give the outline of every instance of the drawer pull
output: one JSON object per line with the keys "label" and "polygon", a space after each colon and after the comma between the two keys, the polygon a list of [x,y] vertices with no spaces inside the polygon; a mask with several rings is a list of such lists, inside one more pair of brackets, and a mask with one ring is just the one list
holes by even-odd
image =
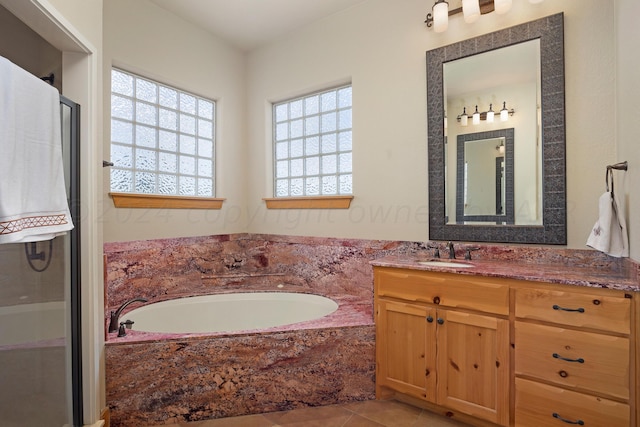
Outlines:
{"label": "drawer pull", "polygon": [[437,318],[437,323],[441,325],[444,323],[444,319],[442,318]]}
{"label": "drawer pull", "polygon": [[585,309],[583,308],[579,308],[575,309],[565,308],[557,305],[553,305],[552,307],[554,310],[558,310],[570,312],[575,312],[584,313],[585,311]]}
{"label": "drawer pull", "polygon": [[434,318],[430,315],[426,318],[427,322],[432,323],[434,319],[432,319]]}
{"label": "drawer pull", "polygon": [[571,359],[563,357],[556,353],[553,353],[552,356],[554,358],[569,362],[585,363],[583,358],[574,359]]}
{"label": "drawer pull", "polygon": [[584,421],[583,421],[579,419],[575,421],[573,421],[566,419],[562,417],[558,414],[557,413],[553,413],[552,415],[553,417],[562,421],[568,424],[579,425],[583,425],[585,424]]}

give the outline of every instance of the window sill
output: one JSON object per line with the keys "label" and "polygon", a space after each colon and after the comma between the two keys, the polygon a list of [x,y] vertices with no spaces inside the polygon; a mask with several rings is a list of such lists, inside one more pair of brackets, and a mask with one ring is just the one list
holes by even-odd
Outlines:
{"label": "window sill", "polygon": [[319,196],[317,197],[299,197],[263,198],[266,204],[267,209],[348,209],[354,196]]}
{"label": "window sill", "polygon": [[123,193],[109,193],[113,201],[116,208],[146,208],[169,209],[221,209],[224,199],[220,198],[189,197],[183,196],[167,196],[143,194]]}

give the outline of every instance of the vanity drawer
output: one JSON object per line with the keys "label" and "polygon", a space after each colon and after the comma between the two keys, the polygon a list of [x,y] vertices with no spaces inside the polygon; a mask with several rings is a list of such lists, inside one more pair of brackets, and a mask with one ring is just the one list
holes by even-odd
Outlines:
{"label": "vanity drawer", "polygon": [[629,399],[629,338],[606,335],[515,321],[515,373],[541,379],[561,385],[599,393],[622,399]]}
{"label": "vanity drawer", "polygon": [[583,421],[580,425],[598,427],[628,427],[630,423],[630,407],[626,404],[563,389],[522,379],[516,377],[515,416],[515,426],[520,427],[543,426],[559,427],[571,424],[578,424],[578,420]]}
{"label": "vanity drawer", "polygon": [[424,302],[449,307],[463,308],[502,315],[509,315],[509,284],[498,284],[490,278],[445,273],[386,268],[382,269],[374,268],[376,291],[377,296],[396,298],[407,301]]}
{"label": "vanity drawer", "polygon": [[583,293],[560,290],[555,290],[531,288],[517,288],[516,292],[515,313],[517,318],[538,320],[566,325],[626,334],[630,333],[630,315],[631,299],[620,296],[610,295],[600,295],[596,293]]}

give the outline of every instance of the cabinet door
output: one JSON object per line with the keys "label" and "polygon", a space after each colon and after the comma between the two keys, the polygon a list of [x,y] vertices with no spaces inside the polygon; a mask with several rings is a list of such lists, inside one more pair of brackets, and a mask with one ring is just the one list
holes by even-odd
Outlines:
{"label": "cabinet door", "polygon": [[436,382],[435,363],[436,351],[435,334],[435,310],[431,308],[378,299],[376,328],[377,374],[376,383],[378,387],[382,386],[423,399],[435,401],[435,386]]}
{"label": "cabinet door", "polygon": [[437,310],[437,329],[438,351],[437,361],[438,375],[437,404],[445,406],[502,425],[509,425],[509,325],[508,320],[450,310]]}

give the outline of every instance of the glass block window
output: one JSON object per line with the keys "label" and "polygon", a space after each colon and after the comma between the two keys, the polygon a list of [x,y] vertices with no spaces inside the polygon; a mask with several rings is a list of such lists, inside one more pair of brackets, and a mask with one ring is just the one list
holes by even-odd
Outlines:
{"label": "glass block window", "polygon": [[111,169],[110,182],[111,192],[182,196],[214,197],[215,102],[119,69],[112,69],[111,80],[111,160],[114,165]]}
{"label": "glass block window", "polygon": [[315,93],[274,104],[273,109],[274,173],[274,192],[276,197],[321,196],[328,195],[353,195],[352,186],[352,89],[350,85]]}

